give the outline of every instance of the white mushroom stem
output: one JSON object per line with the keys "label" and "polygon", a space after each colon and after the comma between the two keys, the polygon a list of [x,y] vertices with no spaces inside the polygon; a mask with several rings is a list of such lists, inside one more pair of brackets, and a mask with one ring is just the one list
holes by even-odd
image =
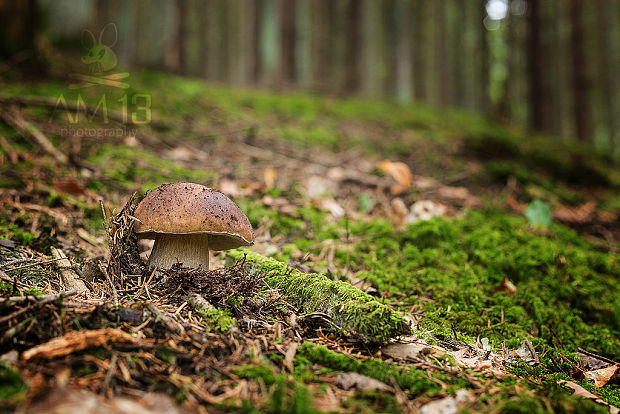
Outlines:
{"label": "white mushroom stem", "polygon": [[199,266],[208,271],[209,265],[208,234],[203,233],[198,233],[196,234],[157,234],[155,238],[155,243],[148,261],[148,266],[152,268],[156,266],[160,269],[168,269],[178,262],[182,263],[182,267],[190,267],[195,268]]}

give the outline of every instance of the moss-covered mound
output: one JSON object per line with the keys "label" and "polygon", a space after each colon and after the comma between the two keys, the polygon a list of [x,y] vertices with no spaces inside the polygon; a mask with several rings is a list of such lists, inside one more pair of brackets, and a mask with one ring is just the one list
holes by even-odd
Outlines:
{"label": "moss-covered mound", "polygon": [[253,271],[266,272],[265,280],[269,286],[278,290],[304,313],[322,312],[328,315],[334,324],[354,335],[371,342],[383,343],[394,337],[408,333],[409,327],[403,316],[381,303],[371,296],[345,282],[332,280],[321,274],[307,274],[291,268],[285,264],[276,260],[264,257],[254,252],[244,249],[238,249],[228,252],[228,256],[235,260],[244,259],[255,266]]}

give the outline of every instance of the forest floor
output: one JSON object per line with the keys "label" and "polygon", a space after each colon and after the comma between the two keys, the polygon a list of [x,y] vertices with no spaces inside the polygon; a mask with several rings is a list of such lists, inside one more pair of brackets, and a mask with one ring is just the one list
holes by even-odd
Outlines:
{"label": "forest floor", "polygon": [[[46,412],[361,412],[616,412],[620,404],[620,164],[590,148],[495,124],[458,111],[413,105],[236,89],[153,72],[131,72],[128,90],[101,86],[73,90],[65,71],[52,72],[48,79],[27,79],[8,74],[0,84],[0,411]],[[190,181],[216,188],[231,197],[249,217],[256,234],[255,255],[237,252],[212,255],[211,273],[177,270],[158,283],[149,272],[117,272],[109,265],[126,253],[128,210],[122,210],[135,191],[138,198],[164,182]],[[338,322],[338,312],[349,312],[346,300],[338,309],[317,305],[312,285],[297,291],[281,287],[296,272],[317,273],[327,290],[355,285],[350,302],[370,300],[389,320],[406,321],[412,326],[393,337],[383,324],[361,328],[357,320]],[[79,97],[97,113],[86,115],[55,107],[61,96],[71,104]],[[263,255],[287,264],[296,271],[260,265]],[[117,229],[121,242],[106,234],[100,199],[105,207],[109,231]],[[196,295],[208,299],[209,305],[196,304]],[[151,246],[140,241],[143,258]],[[144,110],[147,95],[152,116]],[[109,112],[104,118],[102,96]],[[70,261],[57,260],[64,253]]]}

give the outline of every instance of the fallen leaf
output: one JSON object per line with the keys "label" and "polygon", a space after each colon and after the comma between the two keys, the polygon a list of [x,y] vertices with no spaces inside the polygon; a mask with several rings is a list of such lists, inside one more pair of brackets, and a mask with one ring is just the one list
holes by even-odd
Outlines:
{"label": "fallen leaf", "polygon": [[53,414],[62,414],[66,413],[79,414],[103,414],[108,413],[131,414],[161,414],[166,413],[175,414],[188,413],[189,411],[179,405],[169,396],[159,393],[147,393],[139,399],[133,399],[125,397],[116,397],[108,399],[87,390],[64,387],[60,387],[47,393],[43,400],[30,401],[33,405],[26,406],[19,412],[37,412]]}
{"label": "fallen leaf", "polygon": [[580,224],[591,222],[596,211],[596,204],[593,200],[586,203],[575,207],[565,207],[563,206],[556,209],[553,213],[553,218],[559,221],[567,223]]}
{"label": "fallen leaf", "polygon": [[276,170],[272,167],[269,167],[265,168],[263,173],[264,177],[265,186],[267,190],[274,188],[275,184],[275,181],[277,174]]}
{"label": "fallen leaf", "polygon": [[562,380],[558,380],[558,384],[564,385],[569,388],[573,389],[573,396],[577,396],[591,399],[600,404],[608,406],[612,414],[618,414],[620,411],[618,408],[611,405],[606,402],[599,397],[593,394],[581,386],[571,381]]}
{"label": "fallen leaf", "polygon": [[293,365],[299,343],[295,342],[291,342],[285,354],[285,358],[283,362],[283,366],[289,370],[289,372],[293,372]]}
{"label": "fallen leaf", "polygon": [[398,198],[393,198],[390,205],[391,206],[390,215],[392,223],[394,229],[398,231],[403,229],[408,213],[408,209],[402,199]]}
{"label": "fallen leaf", "polygon": [[75,178],[53,178],[53,189],[60,193],[68,194],[75,197],[80,196],[91,196],[91,193]]}
{"label": "fallen leaf", "polygon": [[447,211],[447,207],[441,204],[428,200],[420,200],[413,204],[410,210],[407,215],[405,222],[408,223],[414,223],[418,221],[422,221],[429,220],[436,216],[443,216]]}
{"label": "fallen leaf", "polygon": [[363,391],[378,391],[387,392],[391,391],[391,387],[382,382],[370,377],[353,372],[339,373],[334,380],[334,384],[343,389],[348,390],[352,388]]}
{"label": "fallen leaf", "polygon": [[320,201],[320,207],[322,210],[330,212],[333,217],[338,218],[345,216],[345,211],[341,205],[333,198],[325,198]]}
{"label": "fallen leaf", "polygon": [[421,407],[419,411],[422,414],[454,414],[460,411],[460,406],[471,402],[474,398],[470,392],[463,389],[458,389],[455,397],[450,396],[442,399],[433,401]]}
{"label": "fallen leaf", "polygon": [[506,277],[504,278],[503,278],[499,285],[493,288],[493,292],[504,292],[515,293],[517,290],[516,286]]}
{"label": "fallen leaf", "polygon": [[584,375],[588,378],[594,381],[594,384],[599,388],[605,385],[613,378],[620,373],[620,366],[616,365],[610,365],[607,367],[595,370],[585,372]]}
{"label": "fallen leaf", "polygon": [[323,197],[330,196],[332,193],[333,195],[335,183],[323,177],[317,176],[311,176],[306,180],[305,187],[305,193],[309,198],[314,200],[319,199]]}
{"label": "fallen leaf", "polygon": [[401,162],[394,162],[387,160],[377,163],[377,167],[391,176],[395,180],[397,184],[391,187],[390,191],[394,195],[399,194],[410,188],[413,182],[413,177],[409,168],[407,165]]}
{"label": "fallen leaf", "polygon": [[525,362],[532,366],[538,364],[539,360],[538,356],[531,343],[527,340],[523,340],[520,346],[516,351],[511,351],[519,357]]}
{"label": "fallen leaf", "polygon": [[219,189],[222,193],[228,195],[226,196],[236,197],[240,195],[240,191],[238,186],[235,181],[230,180],[226,179],[221,179],[219,183]]}
{"label": "fallen leaf", "polygon": [[418,357],[420,353],[429,348],[428,344],[410,343],[404,344],[390,344],[385,346],[381,348],[381,353],[386,356],[390,358],[397,359],[405,359],[409,357]]}

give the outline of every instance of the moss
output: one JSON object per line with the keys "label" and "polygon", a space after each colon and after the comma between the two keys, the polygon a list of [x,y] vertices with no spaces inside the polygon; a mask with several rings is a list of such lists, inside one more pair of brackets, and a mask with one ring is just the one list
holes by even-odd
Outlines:
{"label": "moss", "polygon": [[28,289],[23,291],[23,295],[26,296],[39,296],[44,294],[41,290],[34,288],[32,289]]}
{"label": "moss", "polygon": [[214,329],[223,332],[227,332],[231,327],[236,326],[236,321],[227,310],[217,309],[210,310],[208,309],[207,309],[197,311],[203,318],[203,325],[207,327],[209,330]]}
{"label": "moss", "polygon": [[[233,371],[238,376],[252,380],[259,380],[269,387],[269,400],[260,408],[259,412],[263,412],[277,414],[283,414],[287,413],[296,414],[311,414],[319,412],[313,406],[311,393],[306,386],[297,380],[289,378],[285,375],[278,373],[274,367],[270,365],[264,360],[261,359],[254,364],[249,364],[235,368]],[[254,407],[247,403],[244,412],[253,412]]]}
{"label": "moss", "polygon": [[420,395],[428,393],[432,394],[441,391],[441,387],[434,377],[456,388],[469,388],[469,384],[466,380],[441,373],[430,374],[424,370],[420,370],[409,367],[399,367],[393,364],[389,364],[381,360],[372,358],[358,361],[347,356],[330,350],[322,346],[305,342],[298,348],[298,356],[336,371],[355,372],[368,376],[392,386],[392,378],[403,391],[416,395]]}
{"label": "moss", "polygon": [[346,408],[352,412],[363,414],[384,413],[401,413],[403,410],[394,395],[383,392],[375,391],[359,391],[350,397],[343,403],[343,407]]}
{"label": "moss", "polygon": [[303,312],[308,313],[319,311],[328,314],[334,323],[340,327],[362,337],[371,342],[385,342],[391,338],[408,332],[407,324],[403,317],[387,306],[378,302],[375,298],[344,282],[331,280],[321,274],[305,274],[273,259],[266,258],[249,250],[239,249],[228,252],[228,256],[235,260],[243,259],[255,266],[255,270],[266,272],[266,281],[269,286],[277,289]]}
{"label": "moss", "polygon": [[0,409],[14,406],[23,401],[26,393],[27,387],[26,383],[23,380],[20,373],[4,363],[0,361]]}

